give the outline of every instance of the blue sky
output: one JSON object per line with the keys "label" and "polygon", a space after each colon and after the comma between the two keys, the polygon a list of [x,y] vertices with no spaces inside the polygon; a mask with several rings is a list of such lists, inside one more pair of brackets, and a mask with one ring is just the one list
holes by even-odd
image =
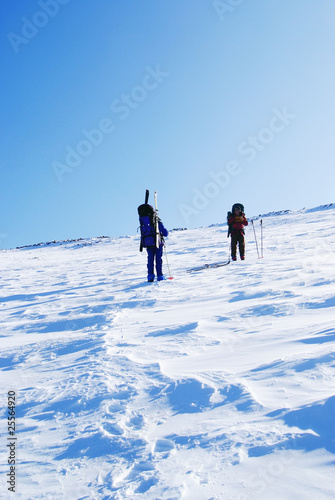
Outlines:
{"label": "blue sky", "polygon": [[335,175],[333,154],[335,101],[335,6],[333,0],[168,0],[94,0],[20,0],[6,3],[0,20],[1,32],[1,192],[0,247],[6,248],[52,240],[107,235],[135,234],[138,225],[137,206],[143,202],[145,189],[158,190],[160,215],[167,227],[197,227],[223,221],[233,202],[244,202],[247,216],[283,209],[296,209],[334,202]]}

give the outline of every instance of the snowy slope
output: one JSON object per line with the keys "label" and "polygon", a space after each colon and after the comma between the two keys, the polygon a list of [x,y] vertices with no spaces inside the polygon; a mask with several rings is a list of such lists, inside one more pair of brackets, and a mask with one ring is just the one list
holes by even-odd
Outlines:
{"label": "snowy slope", "polygon": [[[224,267],[187,274],[186,269],[205,263],[226,260],[228,245],[225,225],[171,233],[167,241],[170,263],[174,280],[151,284],[145,283],[146,257],[138,251],[139,237],[95,239],[1,251],[1,355],[1,498],[10,498],[6,483],[8,470],[7,425],[6,403],[8,390],[15,390],[17,401],[17,499],[92,499],[205,500],[290,499],[319,500],[335,498],[334,468],[335,440],[335,326],[334,205],[316,209],[274,214],[264,217],[264,258],[258,260],[251,225],[247,229],[247,258]],[[255,228],[259,233],[259,220],[255,220]]]}

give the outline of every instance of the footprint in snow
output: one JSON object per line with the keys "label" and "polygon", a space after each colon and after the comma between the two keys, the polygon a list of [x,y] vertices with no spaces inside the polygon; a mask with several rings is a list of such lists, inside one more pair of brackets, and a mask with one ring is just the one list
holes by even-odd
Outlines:
{"label": "footprint in snow", "polygon": [[135,430],[139,430],[143,428],[144,424],[144,419],[142,415],[138,415],[133,417],[132,417],[127,424],[127,426],[132,428]]}
{"label": "footprint in snow", "polygon": [[104,422],[102,426],[103,429],[107,434],[112,435],[120,436],[124,434],[124,432],[120,425],[119,425],[116,423],[108,422]]}
{"label": "footprint in snow", "polygon": [[170,440],[166,439],[158,439],[155,444],[154,451],[156,453],[165,453],[171,451],[175,447],[174,443]]}

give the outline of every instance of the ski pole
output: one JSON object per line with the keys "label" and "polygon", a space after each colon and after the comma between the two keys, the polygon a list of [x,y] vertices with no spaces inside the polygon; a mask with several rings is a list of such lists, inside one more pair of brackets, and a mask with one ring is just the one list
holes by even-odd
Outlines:
{"label": "ski pole", "polygon": [[164,248],[166,259],[168,270],[169,274],[169,278],[167,279],[173,279],[173,277],[171,275],[169,264],[168,259],[167,252],[165,244],[164,243]]}
{"label": "ski pole", "polygon": [[159,228],[158,215],[157,196],[157,191],[154,192],[155,208],[155,213],[156,211],[155,218],[155,222],[156,240],[156,246],[158,249],[160,245],[159,236]]}
{"label": "ski pole", "polygon": [[228,255],[228,263],[230,263],[231,253],[231,243],[229,242],[227,251]]}
{"label": "ski pole", "polygon": [[263,226],[262,219],[260,220],[261,230],[261,258],[263,258]]}
{"label": "ski pole", "polygon": [[258,246],[256,234],[254,226],[254,224],[253,220],[251,221],[252,223],[254,233],[256,246],[258,257],[259,258],[260,258]]}

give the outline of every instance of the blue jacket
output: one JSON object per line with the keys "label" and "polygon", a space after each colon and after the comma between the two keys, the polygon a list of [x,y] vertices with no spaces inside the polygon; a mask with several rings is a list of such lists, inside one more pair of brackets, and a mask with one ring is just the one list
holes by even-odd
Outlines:
{"label": "blue jacket", "polygon": [[164,237],[167,237],[168,235],[168,230],[166,229],[161,221],[159,221],[159,230],[160,234]]}

